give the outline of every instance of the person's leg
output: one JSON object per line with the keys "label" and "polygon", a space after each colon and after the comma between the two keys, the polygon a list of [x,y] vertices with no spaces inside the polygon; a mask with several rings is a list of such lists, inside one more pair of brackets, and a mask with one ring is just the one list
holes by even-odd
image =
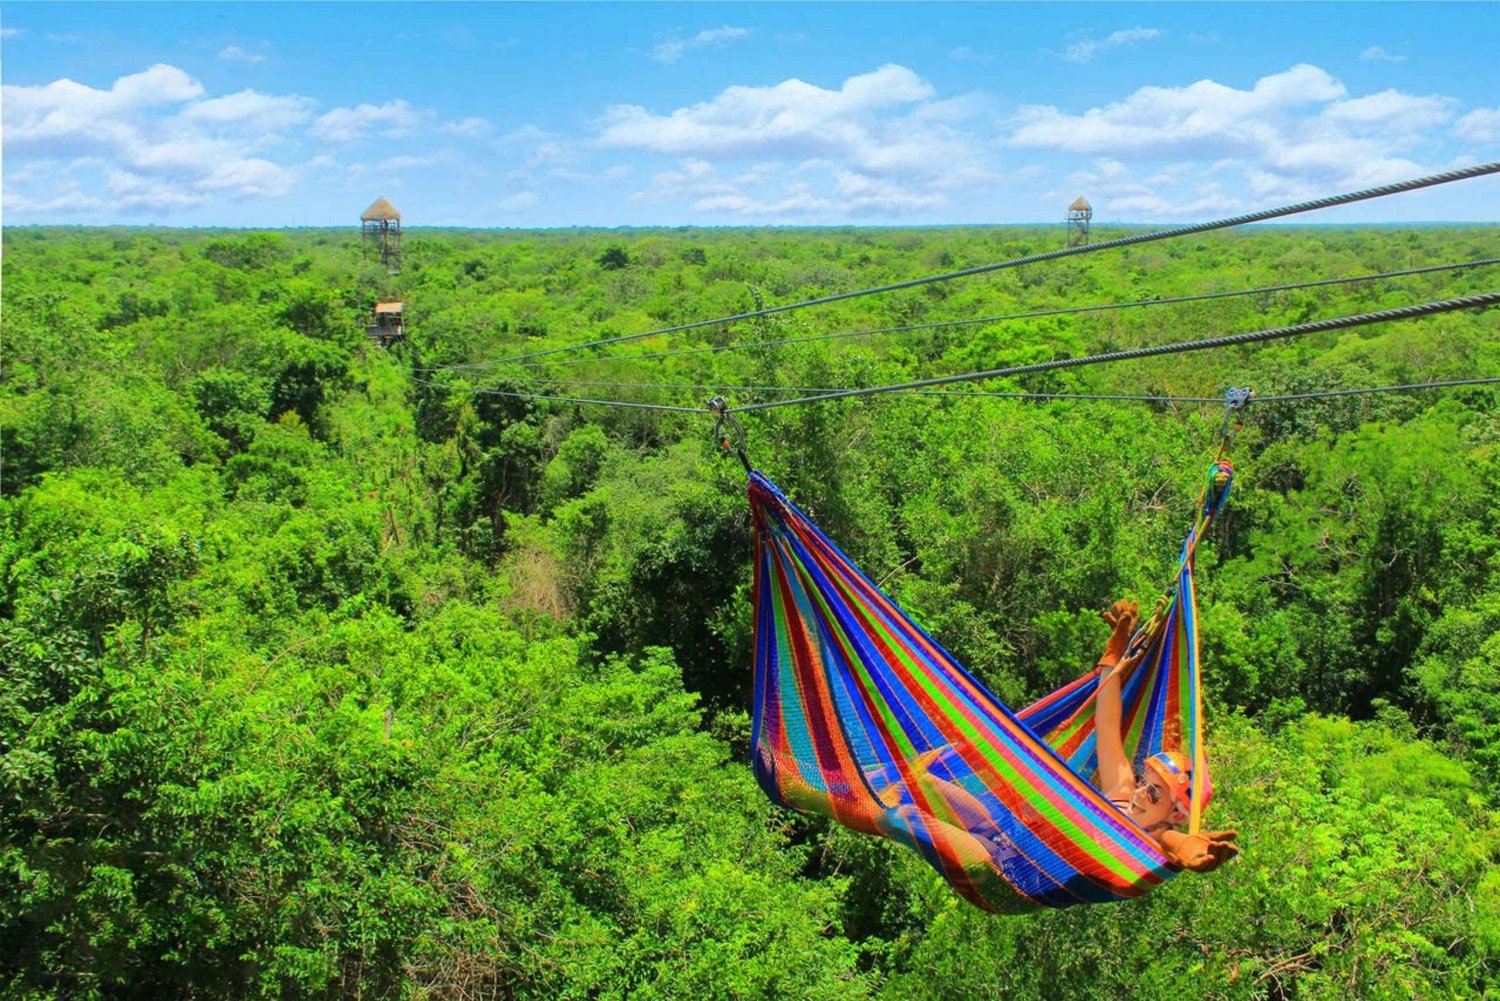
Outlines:
{"label": "person's leg", "polygon": [[941,860],[940,871],[954,889],[978,907],[993,912],[1015,913],[1030,909],[1035,903],[1022,895],[1006,878],[988,842],[964,830],[907,805],[887,812],[882,823],[882,833],[921,852],[923,840],[929,842]]}

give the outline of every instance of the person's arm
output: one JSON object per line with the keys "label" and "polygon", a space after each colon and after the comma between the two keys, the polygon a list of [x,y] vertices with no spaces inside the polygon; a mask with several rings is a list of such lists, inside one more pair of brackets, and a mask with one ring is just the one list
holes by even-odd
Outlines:
{"label": "person's arm", "polygon": [[1112,628],[1112,633],[1099,663],[1101,677],[1096,697],[1095,714],[1096,749],[1099,768],[1099,788],[1110,800],[1128,800],[1134,794],[1134,774],[1124,750],[1121,729],[1122,708],[1121,679],[1116,669],[1124,654],[1138,617],[1137,603],[1120,600],[1103,617]]}

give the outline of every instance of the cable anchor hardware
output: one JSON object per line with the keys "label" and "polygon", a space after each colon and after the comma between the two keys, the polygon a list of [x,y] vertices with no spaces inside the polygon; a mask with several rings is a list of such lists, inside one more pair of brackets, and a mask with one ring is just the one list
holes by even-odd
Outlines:
{"label": "cable anchor hardware", "polygon": [[721,396],[715,396],[707,402],[707,410],[717,416],[713,433],[721,448],[727,453],[736,455],[747,473],[753,472],[753,468],[747,456],[745,431],[741,423],[730,411],[726,399]]}

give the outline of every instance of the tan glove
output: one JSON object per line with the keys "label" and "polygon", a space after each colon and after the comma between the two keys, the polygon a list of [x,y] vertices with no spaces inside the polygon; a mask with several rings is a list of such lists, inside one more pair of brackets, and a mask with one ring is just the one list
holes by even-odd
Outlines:
{"label": "tan glove", "polygon": [[1199,873],[1211,872],[1239,853],[1238,847],[1232,843],[1237,836],[1235,830],[1204,832],[1191,835],[1169,830],[1161,834],[1159,840],[1169,863]]}
{"label": "tan glove", "polygon": [[1117,664],[1126,652],[1129,640],[1135,629],[1139,614],[1138,603],[1122,599],[1115,602],[1111,610],[1102,613],[1103,620],[1112,627],[1112,632],[1100,660],[1101,665],[1106,664],[1112,667]]}

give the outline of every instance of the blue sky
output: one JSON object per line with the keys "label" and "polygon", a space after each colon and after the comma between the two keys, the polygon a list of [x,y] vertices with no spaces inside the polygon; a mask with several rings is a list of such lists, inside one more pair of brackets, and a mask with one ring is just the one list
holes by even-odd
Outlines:
{"label": "blue sky", "polygon": [[[1055,222],[1078,193],[1089,197],[1100,221],[1177,222],[1210,218],[1500,157],[1500,73],[1486,44],[1500,27],[1496,4],[290,4],[6,4],[0,14],[4,222],[258,226],[349,225],[377,195],[391,199],[410,225],[523,226],[913,224]],[[1481,180],[1306,217],[1319,222],[1497,220],[1500,181]]]}

